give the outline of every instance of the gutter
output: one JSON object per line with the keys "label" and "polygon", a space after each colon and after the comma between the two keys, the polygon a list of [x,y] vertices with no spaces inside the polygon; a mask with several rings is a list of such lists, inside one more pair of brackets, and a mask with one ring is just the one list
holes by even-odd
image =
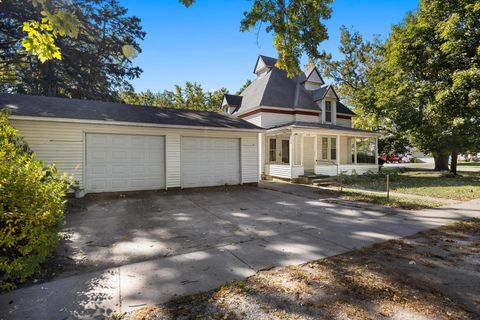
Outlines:
{"label": "gutter", "polygon": [[143,127],[164,128],[186,129],[201,130],[231,131],[252,132],[265,132],[265,129],[259,128],[254,128],[250,129],[242,128],[216,127],[202,126],[180,125],[157,124],[137,122],[117,121],[94,120],[65,118],[43,117],[28,116],[10,115],[8,119],[17,120],[39,121],[52,122],[72,123],[89,124],[114,125],[129,126]]}

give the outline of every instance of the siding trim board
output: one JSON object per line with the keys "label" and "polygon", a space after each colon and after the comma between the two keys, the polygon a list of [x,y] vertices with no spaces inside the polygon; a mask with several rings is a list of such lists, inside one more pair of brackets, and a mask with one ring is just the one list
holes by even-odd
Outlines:
{"label": "siding trim board", "polygon": [[268,113],[284,114],[293,115],[299,114],[302,115],[308,115],[319,116],[320,112],[312,111],[292,110],[294,111],[286,110],[273,109],[263,108],[259,108],[252,111],[244,113],[245,114],[238,115],[238,117],[243,118],[249,116],[254,115],[261,112]]}

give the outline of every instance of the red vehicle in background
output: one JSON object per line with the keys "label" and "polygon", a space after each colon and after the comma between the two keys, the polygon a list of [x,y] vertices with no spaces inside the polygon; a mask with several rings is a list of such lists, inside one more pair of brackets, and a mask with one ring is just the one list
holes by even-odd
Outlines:
{"label": "red vehicle in background", "polygon": [[391,153],[388,159],[388,162],[393,163],[395,162],[400,163],[402,158],[401,156],[397,155],[396,155],[392,153],[392,155]]}
{"label": "red vehicle in background", "polygon": [[400,155],[393,154],[393,153],[389,155],[385,153],[383,153],[379,155],[378,159],[378,163],[381,165],[383,165],[385,163],[396,163],[394,162],[400,163],[402,160],[402,156]]}

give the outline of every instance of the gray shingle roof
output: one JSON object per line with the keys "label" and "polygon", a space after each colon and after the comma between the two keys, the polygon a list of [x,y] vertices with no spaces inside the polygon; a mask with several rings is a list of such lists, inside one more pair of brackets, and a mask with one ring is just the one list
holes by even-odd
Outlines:
{"label": "gray shingle roof", "polygon": [[294,121],[296,122],[292,122],[280,125],[270,128],[269,129],[269,130],[273,129],[284,128],[319,128],[333,130],[351,131],[355,132],[372,133],[376,133],[372,131],[371,131],[342,126],[330,124],[324,124],[317,122],[308,122]]}
{"label": "gray shingle roof", "polygon": [[272,67],[276,65],[277,59],[275,58],[262,55],[259,55],[259,56],[267,66]]}
{"label": "gray shingle roof", "polygon": [[242,101],[242,96],[237,95],[225,94],[224,95],[224,96],[228,105],[233,106],[240,106]]}
{"label": "gray shingle roof", "polygon": [[133,105],[117,103],[88,100],[72,99],[14,94],[0,94],[0,110],[5,109],[10,111],[11,115],[20,116],[45,117],[88,120],[115,121],[164,125],[187,126],[239,129],[246,129],[259,130],[260,128],[242,119],[222,113],[202,111]]}
{"label": "gray shingle roof", "polygon": [[[242,98],[240,108],[237,108],[236,113],[244,113],[260,106],[267,106],[291,109],[303,109],[319,111],[319,107],[315,101],[323,98],[331,86],[324,86],[312,92],[307,90],[300,84],[306,80],[306,76],[312,72],[314,68],[307,70],[307,74],[303,73],[293,79],[288,77],[286,72],[274,66],[277,59],[261,55],[257,59],[262,59],[269,68],[267,72],[257,77],[240,95]],[[337,112],[352,115],[356,115],[343,104],[339,102]]]}
{"label": "gray shingle roof", "polygon": [[299,91],[298,102],[294,107],[295,93],[298,83],[296,79],[288,78],[286,72],[275,67],[273,67],[266,73],[257,78],[241,93],[242,99],[242,104],[239,111],[244,112],[259,106],[270,106],[286,108],[290,109],[295,108],[309,109],[317,111],[319,110],[318,106],[312,98],[310,93],[302,86],[299,86]]}
{"label": "gray shingle roof", "polygon": [[341,113],[345,114],[356,115],[352,110],[339,101],[337,101],[337,113]]}

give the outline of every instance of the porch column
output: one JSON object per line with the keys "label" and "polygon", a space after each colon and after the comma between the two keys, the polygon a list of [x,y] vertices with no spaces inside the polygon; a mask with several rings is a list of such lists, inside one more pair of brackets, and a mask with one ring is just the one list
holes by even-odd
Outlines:
{"label": "porch column", "polygon": [[304,166],[304,135],[302,132],[301,137],[301,144],[300,148],[301,154],[301,166]]}
{"label": "porch column", "polygon": [[378,137],[376,137],[375,140],[375,164],[378,165]]}
{"label": "porch column", "polygon": [[354,138],[354,163],[356,166],[357,162],[357,140],[356,142],[357,138],[355,136]]}
{"label": "porch column", "polygon": [[317,149],[318,141],[318,135],[315,134],[314,139],[314,170],[315,168],[317,163],[318,157],[318,147]]}
{"label": "porch column", "polygon": [[289,140],[289,146],[290,144],[289,151],[289,161],[290,169],[291,171],[293,166],[295,154],[295,145],[294,140],[295,142],[295,137],[293,133],[293,131],[290,135]]}
{"label": "porch column", "polygon": [[339,165],[340,165],[340,157],[341,153],[340,152],[340,135],[337,135],[336,140],[336,164]]}

